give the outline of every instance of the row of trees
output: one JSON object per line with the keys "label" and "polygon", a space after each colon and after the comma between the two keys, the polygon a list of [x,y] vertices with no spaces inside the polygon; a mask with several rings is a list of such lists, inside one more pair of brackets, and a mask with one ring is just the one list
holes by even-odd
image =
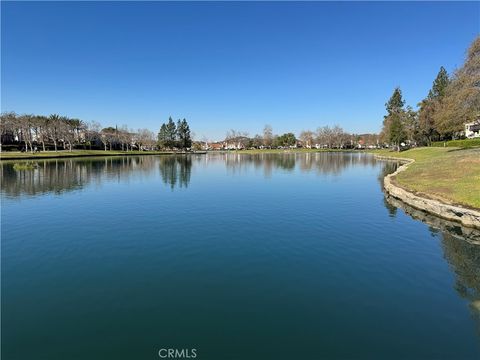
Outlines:
{"label": "row of trees", "polygon": [[377,141],[376,137],[370,134],[359,135],[346,132],[343,128],[338,125],[332,127],[328,126],[319,127],[316,131],[307,130],[301,132],[299,138],[305,147],[310,147],[319,146],[323,148],[341,148],[354,147],[359,145],[362,143],[370,145],[376,145]]}
{"label": "row of trees", "polygon": [[298,145],[307,148],[351,148],[361,146],[377,146],[379,143],[379,137],[375,134],[362,134],[362,135],[347,133],[344,129],[337,125],[332,127],[328,126],[319,127],[316,131],[306,130],[301,132],[298,138],[291,132],[280,135],[274,135],[271,125],[266,125],[263,132],[263,136],[258,134],[250,138],[247,132],[232,130],[228,131],[224,142],[228,147],[235,148],[266,148],[289,147],[294,147]]}
{"label": "row of trees", "polygon": [[13,112],[1,113],[0,124],[0,150],[5,143],[15,146],[21,145],[24,150],[33,152],[36,146],[43,150],[52,149],[56,151],[60,148],[72,151],[73,148],[78,147],[89,149],[101,147],[105,150],[120,149],[126,151],[136,149],[140,150],[154,147],[156,142],[153,132],[147,129],[130,130],[126,125],[119,128],[108,127],[104,128],[97,122],[88,122],[55,114],[49,116],[37,115],[19,115]]}
{"label": "row of trees", "polygon": [[454,139],[462,136],[465,124],[477,120],[480,116],[480,37],[477,37],[468,50],[465,62],[462,67],[449,76],[445,68],[441,67],[426,98],[418,104],[418,111],[414,111],[410,106],[405,107],[405,103],[400,88],[396,88],[386,105],[387,114],[384,116],[383,127],[381,134],[381,140],[395,147],[399,150],[402,143],[411,143],[419,145],[430,145],[433,141]]}
{"label": "row of trees", "polygon": [[[480,37],[476,37],[469,49],[463,66],[450,76],[442,66],[427,96],[418,105],[418,112],[406,105],[400,88],[396,88],[386,104],[386,114],[383,121],[383,127],[379,137],[373,134],[358,135],[346,133],[340,126],[325,126],[314,131],[308,130],[300,132],[299,139],[304,147],[340,148],[353,147],[358,145],[373,146],[380,144],[387,144],[400,150],[401,144],[431,145],[432,141],[453,139],[461,136],[464,129],[464,124],[480,118]],[[102,128],[98,122],[88,122],[55,114],[49,116],[35,115],[20,115],[10,112],[1,114],[0,129],[0,151],[4,143],[23,144],[23,149],[32,151],[38,146],[42,149],[52,148],[56,151],[60,148],[72,150],[76,146],[87,148],[101,147],[105,150],[121,149],[126,151],[158,148],[167,149],[187,149],[192,147],[191,131],[185,118],[175,123],[171,117],[161,127],[157,137],[147,129],[130,130],[127,126]],[[262,134],[249,137],[248,133],[232,130],[227,133],[225,142],[236,148],[263,147],[267,148],[297,146],[297,139],[293,133],[274,135],[271,125],[266,125]]]}
{"label": "row of trees", "polygon": [[237,131],[233,129],[227,132],[224,142],[228,145],[237,148],[262,148],[283,147],[296,146],[297,140],[293,133],[286,133],[282,135],[273,135],[273,131],[271,125],[266,125],[264,129],[263,136],[258,134],[250,138],[248,132]]}
{"label": "row of trees", "polygon": [[84,123],[78,119],[72,119],[54,114],[49,116],[33,115],[17,115],[15,112],[1,113],[0,130],[1,138],[0,147],[4,142],[11,143],[19,142],[24,144],[25,149],[31,149],[33,152],[34,143],[42,144],[41,145],[45,151],[46,144],[52,143],[56,151],[60,142],[63,142],[63,147],[70,147],[78,140],[81,129],[84,127]]}

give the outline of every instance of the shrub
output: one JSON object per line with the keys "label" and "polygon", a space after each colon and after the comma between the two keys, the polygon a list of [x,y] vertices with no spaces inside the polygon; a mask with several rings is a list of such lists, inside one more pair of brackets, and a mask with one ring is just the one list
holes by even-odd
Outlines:
{"label": "shrub", "polygon": [[451,140],[449,141],[440,141],[434,142],[433,141],[432,146],[437,147],[455,147],[468,148],[480,146],[480,138],[475,139]]}

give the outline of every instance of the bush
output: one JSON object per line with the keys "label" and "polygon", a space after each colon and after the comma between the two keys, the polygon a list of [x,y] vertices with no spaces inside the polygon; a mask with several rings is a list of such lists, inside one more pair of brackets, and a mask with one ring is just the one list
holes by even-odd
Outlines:
{"label": "bush", "polygon": [[21,147],[20,145],[12,145],[8,144],[10,145],[2,145],[2,151],[20,151]]}
{"label": "bush", "polygon": [[437,147],[455,147],[468,148],[480,146],[480,138],[475,139],[451,140],[449,141],[440,141],[434,142],[433,141],[432,146]]}

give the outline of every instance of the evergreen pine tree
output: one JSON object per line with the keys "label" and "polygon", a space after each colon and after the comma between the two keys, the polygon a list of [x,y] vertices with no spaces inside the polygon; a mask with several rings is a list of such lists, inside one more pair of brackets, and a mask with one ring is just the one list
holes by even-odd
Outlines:
{"label": "evergreen pine tree", "polygon": [[191,135],[190,129],[188,124],[185,118],[182,120],[178,120],[177,127],[179,145],[182,149],[186,149],[191,147],[192,144]]}
{"label": "evergreen pine tree", "polygon": [[405,104],[405,102],[402,97],[402,93],[400,88],[396,87],[391,97],[387,103],[386,102],[387,117],[396,112],[397,113],[403,111],[403,107]]}
{"label": "evergreen pine tree", "polygon": [[439,71],[436,78],[433,83],[432,88],[429,93],[429,98],[432,99],[437,99],[441,98],[445,95],[445,91],[449,83],[449,79],[448,74],[444,67],[442,66]]}
{"label": "evergreen pine tree", "polygon": [[167,124],[163,123],[160,128],[160,130],[157,137],[158,142],[158,146],[163,149],[164,148],[167,146],[168,139],[166,125]]}
{"label": "evergreen pine tree", "polygon": [[387,115],[384,118],[383,128],[382,132],[386,139],[391,145],[395,145],[398,151],[400,151],[400,146],[401,142],[405,141],[407,137],[406,134],[406,114],[404,108],[405,102],[402,97],[401,89],[397,86],[389,100],[386,104]]}
{"label": "evergreen pine tree", "polygon": [[166,125],[166,129],[167,141],[166,146],[170,148],[173,148],[177,146],[177,129],[172,117],[169,117],[169,121]]}

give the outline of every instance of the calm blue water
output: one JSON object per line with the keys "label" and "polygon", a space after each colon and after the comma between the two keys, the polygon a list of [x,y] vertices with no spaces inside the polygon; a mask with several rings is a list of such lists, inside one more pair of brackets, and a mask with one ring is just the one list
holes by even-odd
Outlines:
{"label": "calm blue water", "polygon": [[381,178],[395,169],[396,164],[376,161],[369,154],[311,153],[268,155],[213,154],[182,157],[167,156],[119,157],[40,161],[34,170],[15,170],[12,163],[2,163],[1,249],[2,269],[2,359],[159,359],[158,351],[163,348],[196,349],[197,359],[480,359],[480,253],[480,234],[423,214],[383,196]]}

